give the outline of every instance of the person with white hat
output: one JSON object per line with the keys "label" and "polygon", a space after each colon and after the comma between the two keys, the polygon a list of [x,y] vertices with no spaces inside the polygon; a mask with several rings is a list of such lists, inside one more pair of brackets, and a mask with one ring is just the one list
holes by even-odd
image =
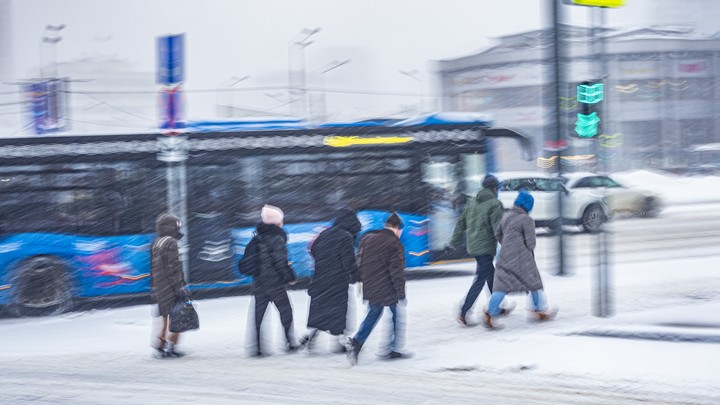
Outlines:
{"label": "person with white hat", "polygon": [[289,264],[287,246],[287,235],[282,228],[284,217],[283,211],[277,207],[266,204],[261,211],[262,222],[256,226],[256,233],[246,248],[243,258],[239,263],[240,272],[253,276],[253,291],[255,303],[255,321],[256,347],[253,355],[261,358],[264,354],[261,347],[260,329],[266,310],[271,301],[279,311],[287,342],[286,347],[287,352],[295,352],[299,348],[294,338],[292,309],[286,289],[287,284],[294,285],[297,277]]}

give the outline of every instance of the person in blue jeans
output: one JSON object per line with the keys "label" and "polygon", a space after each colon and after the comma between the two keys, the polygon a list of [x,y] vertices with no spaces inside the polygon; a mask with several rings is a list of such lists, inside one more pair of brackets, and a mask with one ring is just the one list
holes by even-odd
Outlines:
{"label": "person in blue jeans", "polygon": [[543,284],[535,261],[534,250],[536,243],[535,225],[533,219],[529,216],[534,204],[534,198],[525,190],[521,190],[518,195],[511,210],[504,214],[495,232],[495,236],[501,245],[501,249],[496,265],[494,283],[494,289],[491,295],[488,307],[483,316],[483,324],[491,330],[500,327],[495,323],[495,319],[502,314],[501,304],[507,293],[525,293],[530,292],[532,300],[532,316],[539,321],[546,321],[553,317],[554,313],[548,312],[542,292]]}
{"label": "person in blue jeans", "polygon": [[389,308],[392,314],[393,325],[387,342],[381,356],[387,359],[399,359],[407,356],[400,351],[404,343],[404,316],[402,309],[398,307],[399,302],[405,304],[405,283],[404,272],[405,266],[404,249],[399,238],[402,232],[403,225],[399,216],[395,212],[386,220],[384,229],[366,234],[361,241],[358,251],[358,265],[364,298],[368,303],[368,312],[355,336],[347,340],[348,359],[352,365],[357,364],[358,354],[382,315],[385,307]]}

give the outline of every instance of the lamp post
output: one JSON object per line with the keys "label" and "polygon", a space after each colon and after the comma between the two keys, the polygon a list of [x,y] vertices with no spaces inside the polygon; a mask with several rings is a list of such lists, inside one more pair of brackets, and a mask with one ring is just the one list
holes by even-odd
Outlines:
{"label": "lamp post", "polygon": [[408,77],[418,82],[419,95],[418,106],[418,113],[423,113],[423,81],[418,77],[420,73],[417,69],[413,69],[409,71],[399,70],[399,73]]}
{"label": "lamp post", "polygon": [[227,106],[228,116],[231,117],[234,115],[232,110],[233,98],[233,92],[232,87],[241,82],[246,80],[250,78],[250,75],[246,75],[241,77],[235,76],[231,76],[230,78],[219,85],[216,98],[216,106],[218,114],[221,115],[222,107],[219,100],[219,96],[221,92],[227,91],[229,94],[229,102]]}
{"label": "lamp post", "polygon": [[52,66],[54,69],[51,73],[52,78],[57,78],[57,45],[62,39],[60,33],[66,26],[65,24],[55,25],[48,24],[46,25],[41,37],[39,45],[39,60],[40,64],[39,68],[40,78],[44,78],[45,74],[43,56],[43,45],[46,44],[50,45],[52,49]]}
{"label": "lamp post", "polygon": [[[288,49],[288,99],[290,103],[290,112],[292,116],[303,115],[308,115],[307,102],[306,79],[304,49],[314,42],[308,39],[322,29],[319,27],[313,29],[303,28],[297,37],[289,42]],[[295,72],[293,68],[293,50],[298,49],[299,61],[299,71]]]}
{"label": "lamp post", "polygon": [[338,61],[334,61],[329,64],[320,71],[321,89],[322,94],[321,101],[321,112],[318,117],[318,120],[322,122],[327,120],[327,93],[325,83],[325,79],[324,75],[329,72],[342,66],[350,63],[351,62],[350,58]]}

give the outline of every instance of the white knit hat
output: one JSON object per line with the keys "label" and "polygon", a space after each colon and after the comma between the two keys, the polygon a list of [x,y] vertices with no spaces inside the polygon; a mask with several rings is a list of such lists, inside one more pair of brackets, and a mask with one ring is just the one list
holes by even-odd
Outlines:
{"label": "white knit hat", "polygon": [[270,205],[265,204],[261,210],[261,214],[262,222],[266,224],[271,224],[278,225],[282,224],[284,219],[284,213],[280,208]]}

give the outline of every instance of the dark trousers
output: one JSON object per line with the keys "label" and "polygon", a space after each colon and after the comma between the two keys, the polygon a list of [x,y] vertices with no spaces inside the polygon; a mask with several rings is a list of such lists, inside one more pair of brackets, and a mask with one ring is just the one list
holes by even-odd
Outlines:
{"label": "dark trousers", "polygon": [[288,295],[284,287],[278,287],[276,288],[271,288],[255,289],[254,293],[255,301],[255,322],[257,349],[258,353],[261,347],[260,330],[263,319],[267,308],[270,302],[273,302],[280,314],[281,322],[283,326],[288,344],[293,345],[292,327],[293,323],[293,319],[292,310]]}
{"label": "dark trousers", "polygon": [[494,256],[486,255],[476,256],[475,258],[477,262],[476,275],[468,292],[464,303],[461,309],[461,316],[465,316],[472,306],[473,306],[486,282],[489,290],[492,294],[493,288],[493,284],[495,269],[493,263]]}

